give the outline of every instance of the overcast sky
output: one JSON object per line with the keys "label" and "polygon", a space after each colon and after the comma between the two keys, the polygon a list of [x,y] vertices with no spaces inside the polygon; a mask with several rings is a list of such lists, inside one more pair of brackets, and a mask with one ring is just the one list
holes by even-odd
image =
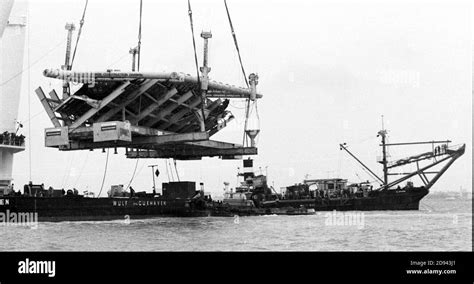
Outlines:
{"label": "overcast sky", "polygon": [[[375,161],[380,152],[376,135],[381,126],[381,115],[384,115],[390,142],[451,139],[454,144],[467,143],[467,151],[433,187],[432,191],[472,189],[472,88],[471,7],[469,1],[309,1],[228,0],[247,74],[258,71],[260,79],[258,90],[265,96],[258,103],[261,131],[258,141],[259,154],[255,159],[255,169],[268,167],[269,178],[277,190],[281,187],[302,181],[307,173],[312,178],[343,177],[355,182],[372,178],[344,152],[339,150],[338,143],[347,142],[352,152],[381,175],[381,167]],[[33,90],[40,86],[48,93],[53,87],[60,93],[61,83],[41,76],[44,68],[60,68],[64,59],[66,32],[63,25],[67,22],[79,23],[85,0],[56,1],[38,0],[29,4],[29,55],[25,54],[25,68],[32,65],[24,74],[19,119],[25,126],[22,130],[31,144],[27,151],[16,155],[14,170],[15,184],[20,185],[29,181],[30,150],[33,183],[98,192],[102,181],[106,155],[100,151],[62,152],[44,147],[44,128],[52,126]],[[90,0],[76,59],[73,70],[131,69],[131,58],[127,51],[137,43],[139,0],[122,1]],[[143,0],[142,71],[179,71],[195,74],[194,61],[186,0],[159,1]],[[212,30],[213,36],[210,42],[211,79],[233,84],[244,85],[226,16],[223,1],[192,1],[195,30],[198,36],[201,30]],[[204,181],[207,190],[220,196],[224,180],[235,186],[237,182],[236,173],[242,162],[205,158],[201,161],[177,162],[181,180]],[[114,184],[128,184],[136,164],[136,160],[127,160],[122,150],[118,155],[110,154],[109,166],[102,195]],[[164,160],[139,160],[137,174],[132,184],[137,191],[150,190],[152,185],[150,164],[158,164],[161,172],[158,183],[168,180]],[[242,142],[243,101],[233,101],[230,109],[237,118],[230,126],[212,138],[237,143]],[[404,147],[391,149],[392,160],[432,149],[431,147]],[[199,58],[202,62],[202,39],[197,37]],[[32,110],[28,114],[28,100]]]}

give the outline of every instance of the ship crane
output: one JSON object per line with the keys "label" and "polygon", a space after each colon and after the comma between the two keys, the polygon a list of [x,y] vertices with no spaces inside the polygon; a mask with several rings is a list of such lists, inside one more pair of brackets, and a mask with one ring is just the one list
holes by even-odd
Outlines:
{"label": "ship crane", "polygon": [[[427,152],[392,162],[387,168],[387,175],[403,175],[405,176],[392,182],[386,184],[386,188],[392,187],[416,175],[418,175],[427,189],[429,189],[454,162],[457,159],[465,153],[465,145],[448,147],[447,144],[451,141],[447,140],[448,141],[434,141],[420,142],[400,143],[386,144],[386,146],[412,145],[427,144],[437,144],[444,143],[434,149],[436,151]],[[417,167],[416,171],[409,173],[389,173],[388,170],[394,168],[406,165],[412,163],[416,163]],[[421,168],[419,162],[425,160],[434,158],[434,162]],[[444,162],[446,162],[444,166],[438,171],[427,171],[430,169],[439,164]],[[427,174],[435,175],[431,179],[427,177]]]}
{"label": "ship crane", "polygon": [[[381,182],[381,186],[375,190],[388,190],[414,176],[418,175],[426,189],[429,190],[433,185],[459,157],[463,155],[465,151],[465,144],[458,146],[453,146],[449,147],[450,140],[442,141],[404,142],[406,143],[386,143],[387,130],[382,130],[378,132],[378,137],[381,137],[382,142],[380,145],[382,148],[382,159],[378,162],[382,164],[383,168],[383,179],[378,176],[368,167],[347,149],[346,143],[340,144],[340,149],[345,151],[351,156],[375,177]],[[424,144],[431,144],[433,150],[416,155],[390,162],[387,159],[387,147],[411,145],[421,145]],[[417,170],[412,172],[396,173],[392,173],[388,170],[402,166],[416,162]],[[434,161],[430,164],[421,167],[419,162],[431,159]],[[402,177],[393,181],[389,181],[388,176],[402,175]],[[440,170],[434,171],[430,169],[443,163],[445,164]],[[430,178],[426,175],[435,175]]]}

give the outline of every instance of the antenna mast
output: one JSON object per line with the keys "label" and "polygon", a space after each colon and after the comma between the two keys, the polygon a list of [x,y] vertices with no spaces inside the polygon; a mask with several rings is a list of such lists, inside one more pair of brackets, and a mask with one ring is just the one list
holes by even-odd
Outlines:
{"label": "antenna mast", "polygon": [[386,136],[387,132],[386,130],[382,130],[377,133],[382,137],[382,160],[384,179],[384,189],[386,189],[386,185],[388,184],[388,171],[387,166],[386,147]]}
{"label": "antenna mast", "polygon": [[387,132],[384,128],[384,119],[383,121],[384,116],[382,114],[382,130],[379,131],[377,137],[381,136],[382,142],[381,147],[382,145],[382,160],[381,162],[383,166],[383,177],[384,179],[383,190],[387,189],[388,179],[387,157],[386,152],[386,138]]}

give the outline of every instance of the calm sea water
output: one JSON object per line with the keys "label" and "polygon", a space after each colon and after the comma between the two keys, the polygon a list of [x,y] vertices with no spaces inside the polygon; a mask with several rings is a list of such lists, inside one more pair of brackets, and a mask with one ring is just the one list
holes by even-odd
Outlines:
{"label": "calm sea water", "polygon": [[347,212],[343,215],[333,212],[322,212],[316,215],[302,216],[278,216],[274,215],[233,218],[214,217],[198,218],[157,218],[141,220],[132,220],[128,223],[123,221],[40,223],[37,228],[23,227],[0,226],[1,241],[0,251],[164,251],[308,251],[429,251],[433,250],[450,251],[472,251],[472,200],[452,200],[428,196],[422,201],[419,211],[393,211]]}

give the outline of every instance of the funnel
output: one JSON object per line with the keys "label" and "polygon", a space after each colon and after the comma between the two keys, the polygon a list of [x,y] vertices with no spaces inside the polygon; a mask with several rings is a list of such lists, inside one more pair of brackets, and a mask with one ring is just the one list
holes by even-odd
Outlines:
{"label": "funnel", "polygon": [[247,135],[251,140],[251,147],[256,147],[255,139],[258,134],[259,134],[260,130],[247,130],[245,131]]}

